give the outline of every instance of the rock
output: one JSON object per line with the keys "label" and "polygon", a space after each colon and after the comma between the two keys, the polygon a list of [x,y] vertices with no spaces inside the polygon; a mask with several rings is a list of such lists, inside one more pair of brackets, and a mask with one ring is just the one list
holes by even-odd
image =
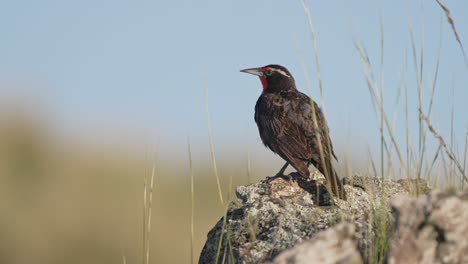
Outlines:
{"label": "rock", "polygon": [[283,252],[274,259],[273,264],[308,264],[312,263],[331,264],[335,263],[346,264],[358,264],[363,263],[360,253],[359,253],[355,239],[355,229],[354,225],[347,223],[341,223],[327,230],[317,233],[312,239],[302,242],[294,247]]}
{"label": "rock", "polygon": [[407,197],[400,197],[393,199],[392,204],[396,218],[396,229],[390,244],[388,259],[388,263],[468,263],[468,192],[457,195],[435,192],[421,198]]}
{"label": "rock", "polygon": [[353,223],[355,232],[353,236],[361,256],[365,260],[383,259],[384,255],[376,255],[377,250],[374,242],[377,237],[388,238],[387,232],[391,232],[393,224],[389,203],[389,199],[397,193],[409,193],[408,188],[395,181],[387,180],[383,181],[379,178],[358,176],[344,179],[347,196],[347,201],[339,200],[332,200],[323,186],[317,189],[314,183],[305,180],[293,173],[292,180],[278,178],[245,186],[239,186],[236,190],[237,199],[230,204],[226,213],[226,218],[221,218],[208,234],[207,240],[200,256],[199,263],[252,263],[263,263],[270,262],[282,252],[293,247],[301,242],[312,238],[318,233],[342,222]]}
{"label": "rock", "polygon": [[431,189],[427,182],[427,181],[419,179],[401,179],[397,181],[397,182],[410,193],[413,194],[424,194],[429,193]]}

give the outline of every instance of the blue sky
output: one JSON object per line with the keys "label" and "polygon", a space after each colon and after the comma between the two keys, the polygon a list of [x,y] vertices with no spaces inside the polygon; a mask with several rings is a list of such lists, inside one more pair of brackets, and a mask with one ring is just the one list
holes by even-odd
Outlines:
{"label": "blue sky", "polygon": [[[206,150],[207,132],[204,95],[207,88],[215,142],[222,151],[233,153],[242,151],[244,143],[252,145],[261,155],[271,155],[262,149],[253,118],[254,105],[261,91],[261,84],[255,77],[240,73],[240,69],[273,63],[285,65],[293,74],[301,90],[308,93],[302,64],[306,66],[312,87],[312,96],[320,102],[311,38],[306,17],[300,1],[259,0],[225,1],[35,1],[8,0],[0,2],[0,30],[2,37],[0,44],[0,94],[4,99],[17,93],[15,104],[27,104],[38,99],[61,133],[74,137],[86,137],[93,134],[149,142],[160,139],[167,148],[181,142],[183,152],[188,132],[198,148]],[[317,35],[318,52],[324,88],[325,109],[336,148],[353,147],[354,155],[366,155],[366,145],[375,146],[379,139],[375,116],[353,39],[364,43],[379,79],[381,21],[384,31],[385,105],[390,114],[396,113],[395,130],[399,139],[404,139],[403,99],[396,105],[399,82],[404,75],[408,89],[413,138],[417,136],[417,104],[415,75],[409,31],[410,26],[414,29],[418,54],[424,35],[424,99],[426,105],[435,69],[441,26],[442,30],[441,62],[432,118],[444,136],[449,136],[452,106],[455,112],[454,126],[459,142],[463,141],[467,125],[468,71],[450,28],[436,1],[342,1],[308,1]],[[451,10],[462,40],[468,48],[468,2],[443,1]]]}

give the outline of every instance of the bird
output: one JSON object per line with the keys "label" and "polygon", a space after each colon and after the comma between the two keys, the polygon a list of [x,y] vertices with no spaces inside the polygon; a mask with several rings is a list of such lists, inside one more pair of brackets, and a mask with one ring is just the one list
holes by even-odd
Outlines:
{"label": "bird", "polygon": [[337,161],[330,138],[328,124],[322,111],[315,101],[297,89],[294,77],[284,66],[273,64],[261,67],[244,69],[240,72],[256,75],[260,78],[263,90],[255,105],[255,121],[258,127],[260,137],[264,145],[287,162],[274,177],[283,176],[284,172],[289,165],[295,168],[300,175],[308,179],[314,175],[308,168],[311,164],[324,175],[335,197],[346,200],[343,186],[332,164],[333,157]]}

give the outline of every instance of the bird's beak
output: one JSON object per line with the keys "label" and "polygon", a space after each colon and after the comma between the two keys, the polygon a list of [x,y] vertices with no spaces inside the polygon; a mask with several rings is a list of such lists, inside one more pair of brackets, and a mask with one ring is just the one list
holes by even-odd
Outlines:
{"label": "bird's beak", "polygon": [[251,68],[247,69],[240,70],[240,72],[242,72],[251,74],[261,77],[265,76],[264,75],[261,68]]}

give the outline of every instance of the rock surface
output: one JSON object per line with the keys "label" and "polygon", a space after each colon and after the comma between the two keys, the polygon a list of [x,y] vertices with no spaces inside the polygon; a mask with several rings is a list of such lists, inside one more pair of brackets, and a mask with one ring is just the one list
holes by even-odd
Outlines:
{"label": "rock surface", "polygon": [[320,232],[311,239],[300,243],[292,248],[284,251],[274,259],[273,264],[288,264],[292,263],[299,264],[310,264],[312,259],[315,263],[330,264],[334,263],[347,264],[358,264],[363,263],[360,253],[359,253],[355,239],[355,234],[354,225],[347,223],[341,223],[327,230]]}
{"label": "rock surface", "polygon": [[[265,263],[282,260],[280,253],[293,247],[303,241],[313,239],[305,243],[318,245],[317,240],[332,234],[327,233],[315,235],[319,232],[325,230],[342,222],[350,222],[353,228],[345,229],[350,231],[336,231],[340,234],[354,237],[349,241],[356,244],[359,253],[362,259],[381,260],[385,257],[376,255],[376,245],[375,240],[382,236],[386,238],[393,225],[393,220],[390,210],[389,199],[396,194],[408,194],[411,190],[428,188],[424,182],[420,182],[417,186],[413,181],[405,181],[399,182],[359,176],[344,179],[347,201],[331,199],[323,186],[317,189],[313,182],[306,181],[292,173],[293,180],[286,180],[282,178],[262,181],[258,183],[246,186],[239,186],[236,190],[237,200],[231,203],[226,213],[226,218],[222,218],[208,234],[207,241],[200,256],[199,263]],[[305,263],[303,262],[275,262],[279,263]],[[321,252],[323,255],[332,253]],[[347,263],[360,263],[358,262],[343,262]],[[380,225],[374,226],[377,221]],[[346,254],[352,254],[347,252],[340,252]]]}
{"label": "rock surface", "polygon": [[396,229],[390,244],[388,264],[405,263],[468,263],[468,192],[457,195],[435,192],[421,198],[403,197],[396,197],[392,202],[396,217]]}

